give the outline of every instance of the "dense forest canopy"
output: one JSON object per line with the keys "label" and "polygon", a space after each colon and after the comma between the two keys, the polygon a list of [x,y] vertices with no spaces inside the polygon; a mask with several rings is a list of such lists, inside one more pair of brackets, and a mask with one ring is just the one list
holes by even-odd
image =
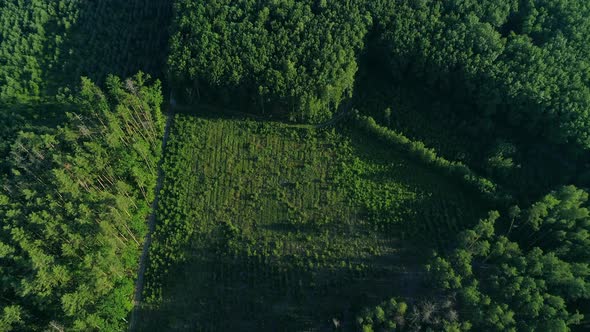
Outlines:
{"label": "dense forest canopy", "polygon": [[[4,0],[0,2],[0,331],[118,331],[126,329],[136,287],[156,309],[181,265],[202,259],[190,249],[205,248],[204,262],[218,268],[198,274],[217,305],[228,299],[238,308],[236,297],[219,298],[218,289],[233,281],[242,288],[242,274],[262,280],[293,297],[272,306],[266,317],[292,317],[286,303],[301,304],[309,294],[323,295],[347,282],[374,279],[389,285],[376,293],[359,295],[371,285],[356,285],[346,290],[355,296],[345,314],[333,319],[334,328],[369,331],[391,330],[564,331],[587,328],[590,304],[590,3],[582,0],[141,0]],[[160,108],[182,113],[164,158],[165,117]],[[146,287],[136,282],[142,247],[149,263]],[[145,240],[150,212],[157,217],[153,245]],[[249,310],[271,305],[253,296]],[[323,313],[347,304],[326,302]],[[157,190],[159,168],[165,178],[163,190]],[[398,269],[412,278],[405,284],[399,282]],[[283,326],[294,326],[308,317],[299,316]],[[236,123],[230,118],[247,116],[251,120]],[[162,196],[162,208],[155,209],[158,195]]]}
{"label": "dense forest canopy", "polygon": [[581,300],[590,298],[590,262],[588,254],[590,219],[587,193],[572,186],[567,186],[549,194],[526,210],[518,214],[514,208],[507,219],[511,219],[512,224],[506,234],[500,233],[497,224],[500,214],[495,211],[491,212],[474,227],[460,234],[458,244],[451,252],[442,256],[436,255],[426,267],[428,271],[431,295],[420,302],[408,304],[400,300],[392,299],[370,309],[366,309],[357,319],[358,324],[365,331],[384,329],[410,331],[422,328],[449,331],[569,331],[568,326],[579,323],[583,317],[578,310],[571,309]]}
{"label": "dense forest canopy", "polygon": [[379,37],[389,59],[389,68],[399,80],[418,80],[452,99],[459,106],[455,110],[478,116],[483,121],[493,122],[500,119],[508,125],[525,129],[529,135],[547,136],[552,142],[577,144],[585,149],[590,148],[590,74],[588,41],[590,5],[582,1],[432,1],[378,1],[373,4]]}
{"label": "dense forest canopy", "polygon": [[13,138],[3,161],[9,171],[2,175],[2,193],[0,197],[0,218],[3,223],[0,233],[0,300],[3,312],[0,316],[0,330],[41,331],[51,327],[61,329],[119,331],[125,326],[125,319],[132,305],[130,297],[142,238],[146,231],[145,217],[151,203],[156,179],[157,158],[161,153],[161,139],[164,122],[159,108],[162,100],[159,82],[149,83],[149,77],[138,75],[124,82],[113,76],[108,78],[106,94],[86,78],[72,100],[59,127],[36,126],[27,131],[23,126]]}
{"label": "dense forest canopy", "polygon": [[175,2],[175,16],[169,61],[170,71],[173,77],[189,88],[191,93],[199,96],[206,93],[228,100],[238,97],[263,112],[278,110],[288,113],[292,120],[316,122],[328,119],[345,97],[351,97],[355,74],[358,68],[356,58],[363,45],[363,39],[370,25],[371,17],[358,0],[336,1],[273,1],[229,0],[208,2],[187,0]]}
{"label": "dense forest canopy", "polygon": [[170,5],[163,1],[140,0],[124,1],[107,0],[95,1],[8,0],[0,2],[0,99],[5,100],[45,99],[53,96],[63,88],[76,88],[82,75],[102,83],[110,73],[128,77],[140,70],[153,74],[159,74],[163,72],[166,44],[167,29],[151,23],[154,19],[166,22],[170,12]]}

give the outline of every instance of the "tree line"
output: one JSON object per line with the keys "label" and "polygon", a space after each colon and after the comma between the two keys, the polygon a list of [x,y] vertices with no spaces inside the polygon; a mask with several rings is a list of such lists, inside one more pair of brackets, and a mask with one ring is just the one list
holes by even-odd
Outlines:
{"label": "tree line", "polygon": [[[539,1],[517,0],[493,1],[413,1],[381,0],[369,4],[374,24],[366,42],[372,68],[366,75],[386,74],[380,83],[383,94],[374,96],[382,100],[419,99],[412,111],[423,114],[421,121],[441,122],[433,129],[464,139],[462,157],[475,169],[509,188],[522,200],[529,203],[558,186],[573,183],[582,187],[590,186],[589,157],[587,152],[590,147],[590,82],[588,36],[590,7],[583,1]],[[356,106],[372,113],[385,124],[396,118],[397,109],[390,110],[388,117],[386,103],[378,109],[371,110],[363,105]],[[421,135],[421,127],[433,124],[409,123],[412,119],[402,119],[401,127],[412,127]],[[372,76],[368,76],[356,86],[363,93],[371,93],[364,86]],[[435,137],[426,143],[436,147]]]}
{"label": "tree line", "polygon": [[[156,0],[141,0],[125,1],[105,0],[93,1],[8,0],[0,2],[0,99],[8,101],[17,101],[45,100],[59,93],[68,93],[64,88],[75,89],[81,76],[88,77],[100,84],[104,83],[108,74],[113,74],[128,77],[141,70],[153,74],[162,74],[164,70],[168,32],[166,28],[171,14],[171,6],[168,1]],[[162,25],[152,23],[158,20]]]}
{"label": "tree line", "polygon": [[180,0],[175,2],[169,62],[171,75],[194,95],[225,95],[226,99],[234,97],[233,92],[242,92],[259,109],[271,110],[273,105],[289,112],[295,119],[313,121],[328,116],[343,98],[351,94],[358,65],[356,60],[363,49],[366,36],[370,30],[379,42],[376,46],[386,62],[381,70],[391,72],[400,82],[417,81],[462,105],[462,116],[477,115],[480,127],[490,130],[494,123],[524,128],[529,135],[543,135],[556,144],[574,144],[586,149],[590,147],[590,76],[588,39],[590,6],[585,1],[530,1],[526,0],[478,1],[406,1],[396,0],[331,2],[327,1],[215,1],[203,2]]}
{"label": "tree line", "polygon": [[425,267],[430,293],[420,301],[409,302],[393,298],[373,308],[366,308],[358,317],[357,324],[364,332],[382,329],[405,331],[427,329],[451,331],[568,331],[582,321],[586,303],[590,298],[590,213],[588,201],[588,193],[573,186],[566,186],[550,193],[523,211],[515,205],[503,217],[496,211],[492,211],[474,227],[461,233],[456,247],[450,251],[436,254]]}
{"label": "tree line", "polygon": [[[320,122],[331,116],[345,98],[353,96],[356,108],[388,123],[397,117],[397,109],[371,109],[357,93],[371,92],[372,87],[357,78],[368,70],[361,60],[370,53],[373,70],[366,80],[374,80],[373,73],[387,73],[388,80],[378,82],[386,93],[379,99],[400,99],[399,89],[410,89],[417,99],[433,101],[431,109],[418,108],[413,111],[425,114],[425,119],[443,119],[440,126],[469,142],[472,147],[465,161],[474,169],[507,187],[520,199],[529,203],[553,188],[570,183],[582,186],[589,186],[590,110],[589,27],[590,7],[583,1],[474,0],[424,1],[385,0],[373,1],[203,1],[175,1],[168,63],[171,82],[187,101],[205,101],[302,122]],[[420,123],[408,125],[420,129]]]}
{"label": "tree line", "polygon": [[363,39],[370,25],[371,17],[364,9],[361,1],[354,0],[340,1],[262,1],[244,0],[202,1],[182,0],[175,1],[169,61],[170,75],[189,100],[207,97],[223,103],[237,103],[241,106],[250,105],[250,109],[266,114],[276,113],[285,115],[292,120],[318,122],[328,119],[343,99],[351,96],[357,66],[356,57],[363,45]]}
{"label": "tree line", "polygon": [[543,135],[555,143],[572,143],[586,149],[590,147],[590,83],[588,35],[590,6],[585,1],[523,1],[513,0],[491,1],[448,1],[442,2],[427,0],[414,2],[385,0],[373,2],[380,43],[389,62],[389,70],[400,80],[417,80],[460,104],[466,105],[463,115],[474,113],[481,118],[482,129],[502,119],[504,125],[517,126],[531,135]]}
{"label": "tree line", "polygon": [[0,236],[0,331],[90,330],[119,331],[126,329],[126,317],[133,306],[132,299],[141,246],[147,229],[146,220],[154,195],[164,122],[160,109],[163,100],[160,83],[142,73],[126,80],[113,76],[107,77],[104,92],[88,79],[83,79],[78,92],[63,99],[64,119],[55,126],[19,127],[7,151],[0,191],[0,218],[3,222]]}

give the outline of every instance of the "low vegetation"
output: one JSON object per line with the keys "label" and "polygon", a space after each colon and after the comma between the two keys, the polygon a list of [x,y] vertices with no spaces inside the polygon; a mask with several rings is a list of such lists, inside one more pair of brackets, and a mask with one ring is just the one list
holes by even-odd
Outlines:
{"label": "low vegetation", "polygon": [[[460,184],[398,153],[390,153],[385,145],[360,132],[296,128],[277,123],[227,119],[209,119],[176,115],[164,164],[165,177],[154,240],[150,249],[145,311],[142,330],[168,328],[218,330],[300,330],[326,327],[327,319],[333,317],[349,327],[355,322],[347,317],[355,305],[349,299],[361,296],[359,302],[392,293],[421,292],[420,273],[416,267],[429,251],[420,252],[413,244],[430,240],[442,247],[448,246],[448,235],[476,221],[480,201],[462,190]],[[408,287],[391,288],[391,282]]]}

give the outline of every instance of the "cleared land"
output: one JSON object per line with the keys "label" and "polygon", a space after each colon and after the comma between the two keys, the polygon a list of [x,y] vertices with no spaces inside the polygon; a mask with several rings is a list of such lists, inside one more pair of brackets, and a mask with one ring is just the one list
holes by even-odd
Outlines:
{"label": "cleared land", "polygon": [[284,124],[235,119],[206,119],[179,114],[175,117],[163,166],[165,177],[147,274],[146,299],[138,328],[142,331],[180,330],[219,331],[284,331],[327,330],[335,317],[345,329],[354,327],[354,315],[363,306],[377,303],[389,296],[415,297],[420,295],[421,273],[419,267],[430,252],[413,244],[426,243],[444,247],[456,230],[475,223],[480,216],[477,211],[486,211],[476,197],[449,180],[368,137],[348,129],[328,129],[316,130],[290,127]]}

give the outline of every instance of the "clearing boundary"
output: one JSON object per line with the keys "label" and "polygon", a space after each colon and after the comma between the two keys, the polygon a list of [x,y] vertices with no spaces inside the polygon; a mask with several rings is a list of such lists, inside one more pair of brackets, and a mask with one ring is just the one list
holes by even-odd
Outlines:
{"label": "clearing boundary", "polygon": [[155,228],[156,214],[159,198],[159,193],[162,187],[164,176],[162,169],[162,164],[164,159],[164,155],[174,115],[173,109],[174,103],[173,99],[171,99],[170,106],[166,121],[164,134],[162,141],[162,155],[158,164],[158,176],[155,191],[155,197],[151,207],[151,212],[148,218],[148,232],[145,237],[141,256],[139,264],[138,275],[135,288],[133,303],[134,307],[131,313],[129,328],[129,331],[134,331],[136,327],[142,298],[143,287],[148,253],[152,238],[152,234]]}

